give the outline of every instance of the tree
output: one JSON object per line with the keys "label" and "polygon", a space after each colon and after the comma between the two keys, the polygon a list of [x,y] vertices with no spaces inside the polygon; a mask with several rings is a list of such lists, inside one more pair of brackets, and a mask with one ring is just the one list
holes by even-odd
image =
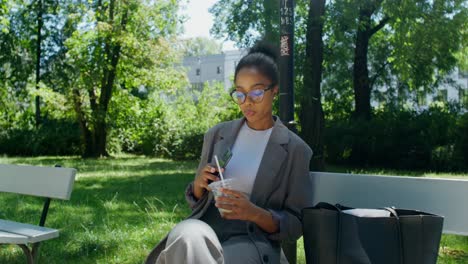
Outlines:
{"label": "tree", "polygon": [[374,25],[371,18],[376,16],[376,14],[383,0],[373,0],[369,1],[359,1],[358,12],[358,17],[354,55],[353,78],[353,83],[355,98],[355,116],[366,119],[370,119],[371,115],[371,107],[370,103],[371,99],[371,91],[368,68],[368,54],[369,44],[371,37],[386,25],[389,21],[389,17],[385,15]]}
{"label": "tree", "polygon": [[[80,21],[88,26],[84,29],[77,29],[66,42],[68,59],[66,63],[69,70],[68,81],[71,88],[69,95],[72,101],[82,132],[85,147],[84,156],[89,157],[108,156],[106,148],[109,129],[109,122],[108,118],[109,105],[115,89],[130,89],[142,86],[152,90],[163,83],[165,87],[181,76],[173,77],[177,73],[173,70],[168,69],[176,58],[169,47],[166,38],[170,38],[176,34],[178,1],[174,0],[151,2],[133,0],[122,2],[113,0],[107,1],[98,0],[92,7],[94,12],[88,12],[85,21]],[[160,74],[164,68],[165,75]]]}
{"label": "tree", "polygon": [[314,155],[311,166],[316,170],[324,170],[324,115],[321,100],[321,86],[322,74],[323,52],[323,28],[325,8],[325,0],[311,0],[310,2],[306,42],[306,56],[303,76],[304,76],[303,96],[301,96],[300,105],[300,117],[302,130],[301,134],[304,139],[311,147],[314,151]]}
{"label": "tree", "polygon": [[[427,90],[436,85],[441,76],[446,75],[456,64],[455,54],[461,47],[461,32],[459,28],[466,22],[466,11],[463,6],[463,1],[458,0],[444,1],[408,1],[400,2],[376,0],[370,0],[351,3],[357,11],[355,28],[350,31],[355,37],[353,72],[353,84],[355,100],[355,106],[354,117],[362,118],[367,120],[371,118],[371,92],[377,78],[387,66],[398,81],[388,86],[394,86],[398,89],[404,87],[410,91],[414,91],[421,88]],[[391,49],[387,56],[373,56],[380,60],[374,67],[370,67],[368,59],[370,46],[381,46],[378,40],[387,42]],[[386,38],[381,37],[373,41],[374,37],[387,26],[385,33],[392,37]],[[371,77],[369,71],[369,67],[373,72]]]}
{"label": "tree", "polygon": [[256,40],[263,39],[272,43],[279,43],[279,6],[280,0],[253,0],[247,1],[225,0],[221,0],[213,4],[215,5],[209,9],[218,23],[214,23],[211,33],[220,38],[224,38],[236,42],[238,47],[251,47]]}
{"label": "tree", "polygon": [[181,40],[181,47],[180,47],[185,57],[190,56],[195,57],[216,54],[220,54],[222,50],[222,45],[214,40],[209,38],[201,37],[196,37],[194,38]]}

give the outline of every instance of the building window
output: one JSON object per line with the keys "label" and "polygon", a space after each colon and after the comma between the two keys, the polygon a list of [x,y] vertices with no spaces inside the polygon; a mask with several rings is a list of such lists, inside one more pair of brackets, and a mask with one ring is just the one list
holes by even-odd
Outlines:
{"label": "building window", "polygon": [[221,74],[221,66],[217,66],[217,74]]}
{"label": "building window", "polygon": [[191,84],[192,88],[192,90],[202,91],[203,89],[203,83],[199,82],[200,83],[193,83]]}
{"label": "building window", "polygon": [[200,76],[201,72],[201,70],[202,69],[198,68],[196,70],[196,75],[199,76]]}

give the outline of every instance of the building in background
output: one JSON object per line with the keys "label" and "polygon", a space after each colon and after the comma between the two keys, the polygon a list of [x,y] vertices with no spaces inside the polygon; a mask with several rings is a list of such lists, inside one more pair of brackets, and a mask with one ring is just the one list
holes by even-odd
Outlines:
{"label": "building in background", "polygon": [[222,82],[226,91],[230,90],[232,86],[232,79],[234,75],[236,65],[240,60],[246,51],[240,50],[235,50],[233,51],[226,51],[220,54],[200,56],[198,57],[185,57],[183,61],[183,65],[187,70],[187,75],[191,84],[192,89],[195,89],[201,91],[205,82]]}

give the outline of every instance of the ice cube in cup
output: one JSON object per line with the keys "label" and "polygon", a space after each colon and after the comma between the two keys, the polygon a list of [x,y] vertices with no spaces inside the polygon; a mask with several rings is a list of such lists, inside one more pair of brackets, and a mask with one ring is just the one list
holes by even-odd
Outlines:
{"label": "ice cube in cup", "polygon": [[[213,182],[208,185],[211,189],[215,198],[222,196],[229,196],[219,190],[221,189],[219,188],[233,189],[234,191],[235,181],[236,183],[235,179],[231,179],[225,179],[224,182],[224,186],[221,180],[219,181]],[[221,209],[223,208],[218,208],[218,209],[221,215],[222,214],[225,212],[231,212],[231,210]]]}

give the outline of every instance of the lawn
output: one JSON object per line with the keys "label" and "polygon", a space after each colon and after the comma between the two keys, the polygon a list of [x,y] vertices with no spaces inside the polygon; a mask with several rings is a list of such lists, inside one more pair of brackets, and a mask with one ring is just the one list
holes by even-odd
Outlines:
{"label": "lawn", "polygon": [[[151,249],[175,224],[183,219],[189,212],[184,199],[183,191],[187,183],[192,180],[197,163],[190,161],[172,161],[163,159],[124,155],[116,158],[84,160],[78,157],[52,157],[14,158],[0,157],[0,163],[22,164],[52,166],[56,164],[76,168],[78,172],[71,201],[52,200],[46,226],[60,228],[60,237],[41,244],[39,263],[106,263],[142,263],[146,255]],[[0,193],[0,218],[38,224],[43,201],[36,198]],[[444,235],[441,244],[439,263],[468,263],[468,237]],[[446,177],[467,177],[462,174],[438,174],[423,172],[412,172],[369,170],[355,170],[339,167],[330,167],[334,171],[344,171],[362,173]],[[19,246],[3,245],[0,249],[0,263],[25,263],[25,259]],[[304,253],[301,239],[298,243],[298,263],[305,263]]]}

